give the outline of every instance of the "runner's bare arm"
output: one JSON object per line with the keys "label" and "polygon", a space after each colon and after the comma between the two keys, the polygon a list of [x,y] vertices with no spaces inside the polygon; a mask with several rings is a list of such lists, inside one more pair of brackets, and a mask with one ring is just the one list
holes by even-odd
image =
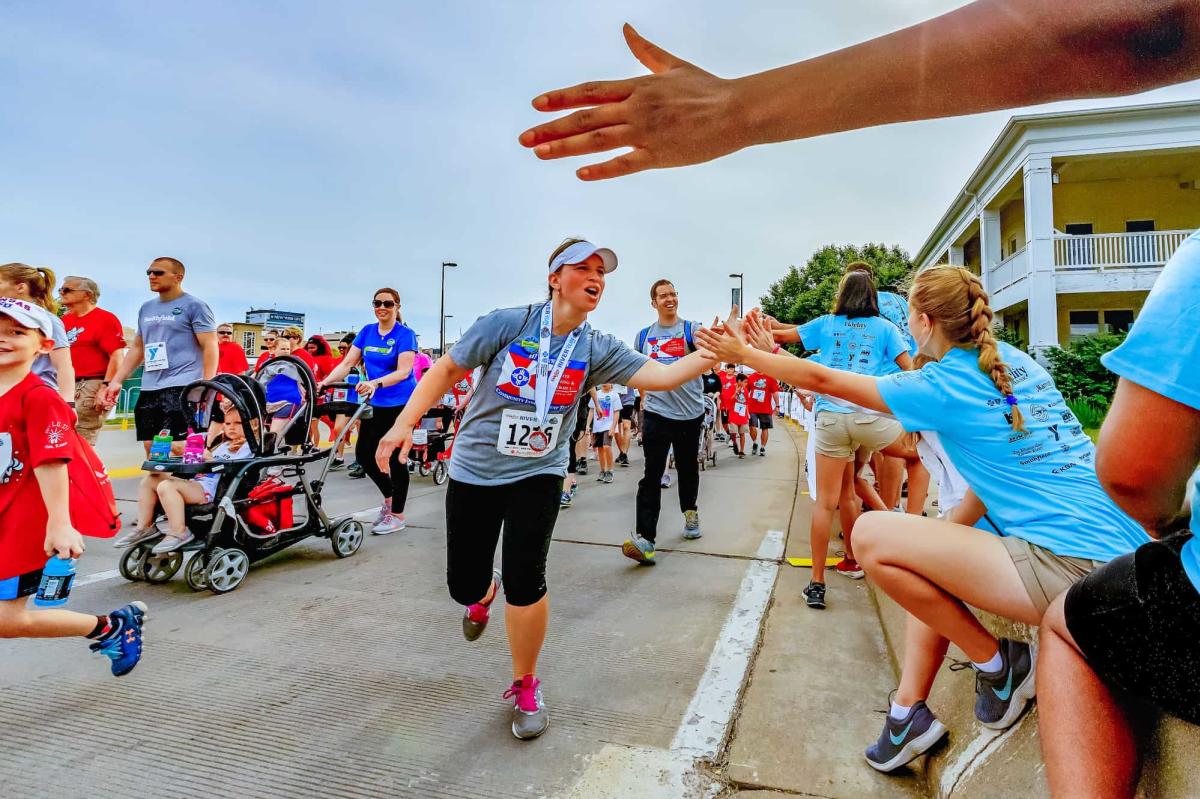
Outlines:
{"label": "runner's bare arm", "polygon": [[352,345],[343,359],[318,385],[320,387],[333,383],[342,382],[348,375],[351,369],[361,361],[362,352],[360,348]]}
{"label": "runner's bare arm", "polygon": [[198,344],[202,349],[203,379],[210,380],[216,375],[219,361],[219,352],[217,335],[215,331],[195,333]]}
{"label": "runner's bare arm", "polygon": [[[1196,463],[1200,460],[1200,411],[1176,402],[1123,378],[1119,381],[1112,405],[1101,429],[1096,454],[1096,470],[1102,486],[1120,507],[1156,538],[1174,531],[1184,507],[1187,485]],[[1197,512],[1194,499],[1192,514]]]}
{"label": "runner's bare arm", "polygon": [[971,489],[968,489],[962,501],[949,514],[948,521],[967,526],[974,526],[987,512],[987,508]]}
{"label": "runner's bare arm", "polygon": [[[669,391],[691,380],[698,378],[711,368],[715,361],[700,351],[696,351],[668,365],[661,364],[652,360],[645,363],[628,381],[627,386],[647,391]],[[702,329],[698,328],[694,331],[698,334]]]}
{"label": "runner's bare arm", "polygon": [[123,383],[136,369],[143,362],[144,354],[144,344],[141,336],[137,335],[111,380],[104,392],[105,404],[111,407],[115,402],[120,392]]}
{"label": "runner's bare arm", "polygon": [[626,25],[623,34],[632,53],[652,74],[630,79],[588,82],[542,94],[532,101],[535,109],[546,112],[584,109],[523,132],[518,140],[543,160],[631,148],[631,152],[576,170],[580,180],[599,180],[651,169],[703,163],[753,145],[792,140],[890,123],[969,114],[1067,99],[1129,94],[1200,77],[1200,0],[980,0],[940,16],[856,45],[787,66],[737,79],[722,79],[657,47]]}
{"label": "runner's bare arm", "polygon": [[34,467],[34,475],[48,515],[44,551],[47,556],[57,555],[61,558],[78,558],[86,549],[82,536],[73,527],[70,520],[69,480],[66,461],[53,461]]}
{"label": "runner's bare arm", "polygon": [[406,379],[412,372],[415,359],[415,352],[407,351],[398,356],[396,369],[378,378],[360,382],[356,389],[357,393],[363,396],[369,396],[379,389],[394,385]]}
{"label": "runner's bare arm", "polygon": [[788,353],[772,354],[752,347],[741,338],[727,329],[718,330],[714,328],[696,331],[697,343],[713,357],[719,360],[744,364],[759,372],[803,389],[844,399],[868,409],[890,413],[880,394],[875,377],[825,367],[806,359],[798,358]]}
{"label": "runner's bare arm", "polygon": [[404,409],[393,425],[380,441],[376,454],[377,464],[384,473],[390,472],[389,462],[392,453],[399,448],[401,462],[406,461],[412,442],[412,431],[426,412],[440,401],[453,385],[464,378],[472,370],[459,367],[448,354],[443,356],[423,374]]}
{"label": "runner's bare arm", "polygon": [[69,347],[63,347],[51,351],[49,358],[57,373],[58,391],[64,401],[72,404],[75,400],[75,370],[71,356]]}

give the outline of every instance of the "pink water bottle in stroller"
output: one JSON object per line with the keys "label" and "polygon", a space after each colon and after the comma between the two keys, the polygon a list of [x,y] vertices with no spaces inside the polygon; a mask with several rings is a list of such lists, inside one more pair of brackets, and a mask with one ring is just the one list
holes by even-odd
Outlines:
{"label": "pink water bottle in stroller", "polygon": [[188,434],[183,455],[183,463],[190,464],[203,463],[205,459],[205,438],[204,434],[195,432],[189,427]]}

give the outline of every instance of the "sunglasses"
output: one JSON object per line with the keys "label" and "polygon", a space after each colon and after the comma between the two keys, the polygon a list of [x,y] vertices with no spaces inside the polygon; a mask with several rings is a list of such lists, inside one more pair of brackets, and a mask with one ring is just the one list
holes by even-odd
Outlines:
{"label": "sunglasses", "polygon": [[392,300],[373,300],[373,306],[376,308],[380,308],[391,309],[396,306],[396,302]]}
{"label": "sunglasses", "polygon": [[274,337],[267,337],[263,340],[267,343],[274,343],[278,339]]}
{"label": "sunglasses", "polygon": [[151,269],[146,269],[146,275],[149,276],[160,277],[168,274],[167,270]]}
{"label": "sunglasses", "polygon": [[218,334],[222,336],[231,336],[233,335],[233,331],[222,330],[218,330]]}
{"label": "sunglasses", "polygon": [[61,287],[58,292],[61,295],[66,295],[70,293],[81,291],[80,289],[75,288]]}

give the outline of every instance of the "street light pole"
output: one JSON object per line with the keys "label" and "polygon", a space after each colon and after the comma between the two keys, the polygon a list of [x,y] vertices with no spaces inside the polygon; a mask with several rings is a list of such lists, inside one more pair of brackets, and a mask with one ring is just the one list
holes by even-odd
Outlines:
{"label": "street light pole", "polygon": [[439,329],[439,357],[445,354],[445,316],[444,312],[445,304],[445,271],[447,267],[456,268],[458,263],[452,262],[442,262],[441,267],[441,283],[440,306]]}
{"label": "street light pole", "polygon": [[729,278],[737,278],[739,281],[738,307],[739,313],[739,317],[743,314],[745,301],[744,294],[744,273],[730,273]]}
{"label": "street light pole", "polygon": [[[444,321],[451,318],[454,318],[454,314],[443,314],[442,319],[441,327],[443,334],[443,339],[445,334],[444,332],[446,326]],[[445,354],[444,352],[440,354]]]}

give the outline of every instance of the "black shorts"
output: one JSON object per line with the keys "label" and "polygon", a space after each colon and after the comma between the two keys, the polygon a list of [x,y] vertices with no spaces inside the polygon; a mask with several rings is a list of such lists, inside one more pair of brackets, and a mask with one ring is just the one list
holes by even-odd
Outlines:
{"label": "black shorts", "polygon": [[0,580],[0,601],[17,599],[33,595],[37,592],[42,575],[42,569],[39,569],[20,575]]}
{"label": "black shorts", "polygon": [[186,439],[188,427],[187,416],[184,411],[182,399],[183,387],[170,387],[156,390],[144,390],[140,393],[134,411],[137,441],[148,441],[165,429],[171,433],[174,440],[179,441]]}
{"label": "black shorts", "polygon": [[619,421],[632,421],[635,410],[633,405],[626,407],[622,407],[619,413]]}
{"label": "black shorts", "polygon": [[607,431],[602,432],[596,432],[592,434],[592,446],[595,448],[602,448],[611,445],[612,437],[611,432]]}
{"label": "black shorts", "polygon": [[725,425],[729,424],[729,413],[725,409],[720,412],[721,424]]}
{"label": "black shorts", "polygon": [[1200,595],[1184,570],[1179,551],[1192,536],[1191,532],[1144,544],[1134,552],[1114,559],[1074,584],[1066,593],[1064,609],[1067,627],[1092,669],[1107,683],[1130,697],[1147,701],[1162,710],[1195,725],[1200,723]]}
{"label": "black shorts", "polygon": [[766,430],[773,429],[773,419],[771,413],[749,413],[749,426],[752,428],[757,428]]}

